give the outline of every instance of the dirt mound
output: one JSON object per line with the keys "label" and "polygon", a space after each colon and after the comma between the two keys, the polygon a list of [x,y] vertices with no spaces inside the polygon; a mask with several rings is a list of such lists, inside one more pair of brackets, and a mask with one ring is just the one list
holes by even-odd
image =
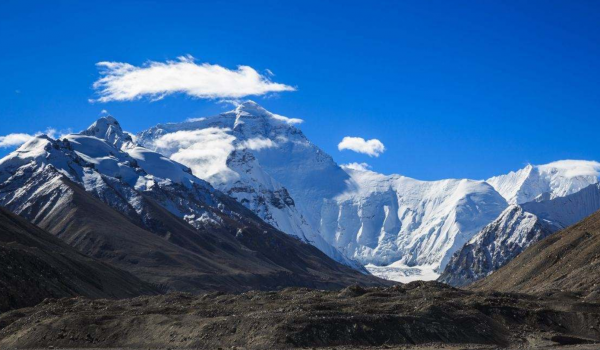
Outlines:
{"label": "dirt mound", "polygon": [[549,299],[513,294],[469,292],[434,283],[420,282],[386,288],[370,288],[350,287],[340,291],[322,291],[299,288],[290,288],[277,292],[249,292],[238,295],[215,293],[194,296],[181,293],[124,300],[104,300],[72,299],[48,300],[36,307],[9,312],[0,316],[0,347],[63,347],[67,348],[120,347],[227,349],[275,349],[301,347],[378,347],[383,346],[439,343],[452,344],[477,344],[493,346],[527,345],[527,339],[543,339],[552,344],[600,341],[600,304],[582,303],[570,300]]}

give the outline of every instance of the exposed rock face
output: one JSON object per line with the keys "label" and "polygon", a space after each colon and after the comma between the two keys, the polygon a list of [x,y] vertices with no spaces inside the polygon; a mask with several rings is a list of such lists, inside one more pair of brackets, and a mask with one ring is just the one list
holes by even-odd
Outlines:
{"label": "exposed rock face", "polygon": [[532,214],[524,211],[519,205],[511,205],[495,220],[487,226],[454,255],[438,280],[454,286],[465,286],[490,274],[508,263],[529,246],[557,231],[559,227],[543,220]]}
{"label": "exposed rock face", "polygon": [[600,212],[596,212],[578,223],[552,235],[531,246],[502,268],[489,276],[473,284],[470,288],[477,290],[492,290],[537,293],[543,295],[558,295],[569,294],[593,300],[599,299],[600,293],[600,230]]}
{"label": "exposed rock face", "polygon": [[552,197],[550,193],[546,193],[537,197],[534,201],[519,205],[513,205],[508,208],[493,222],[487,226],[454,255],[439,280],[455,286],[465,286],[490,274],[505,265],[528,247],[555,232],[579,221],[600,209],[600,184],[592,184],[577,192],[561,197]]}

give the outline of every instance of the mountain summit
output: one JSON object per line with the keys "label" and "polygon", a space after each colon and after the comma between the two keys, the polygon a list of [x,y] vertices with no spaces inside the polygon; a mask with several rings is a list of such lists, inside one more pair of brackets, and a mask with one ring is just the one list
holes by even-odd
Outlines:
{"label": "mountain summit", "polygon": [[108,116],[100,118],[80,134],[84,135],[93,136],[104,140],[115,147],[120,148],[126,143],[134,142],[131,136],[122,130],[121,126],[115,118],[111,116]]}

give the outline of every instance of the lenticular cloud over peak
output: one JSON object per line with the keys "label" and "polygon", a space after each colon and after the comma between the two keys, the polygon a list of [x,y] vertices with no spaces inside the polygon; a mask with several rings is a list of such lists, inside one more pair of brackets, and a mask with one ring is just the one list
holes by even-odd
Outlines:
{"label": "lenticular cloud over peak", "polygon": [[254,68],[242,65],[233,70],[215,64],[203,63],[196,63],[192,56],[182,56],[175,61],[159,62],[151,61],[142,66],[136,66],[122,62],[97,62],[102,77],[92,85],[99,96],[95,101],[100,102],[123,101],[129,101],[147,97],[153,100],[158,100],[170,94],[181,93],[197,98],[210,99],[237,99],[249,96],[256,96],[285,91],[295,91],[295,87],[271,81],[269,77],[258,73]]}

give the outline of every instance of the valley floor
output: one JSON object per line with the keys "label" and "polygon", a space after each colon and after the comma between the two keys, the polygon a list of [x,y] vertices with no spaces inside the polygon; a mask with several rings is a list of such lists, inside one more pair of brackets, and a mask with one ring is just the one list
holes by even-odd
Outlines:
{"label": "valley floor", "polygon": [[213,293],[195,296],[181,293],[121,300],[93,300],[82,298],[47,300],[35,307],[16,310],[0,314],[0,349],[46,348],[183,349],[262,349],[313,348],[345,350],[356,349],[521,349],[565,348],[596,349],[600,340],[600,302],[562,297],[544,298],[520,294],[470,292],[434,282],[414,282],[409,284],[385,288],[349,287],[339,291],[325,291],[291,288],[276,292],[249,292],[241,294]]}

